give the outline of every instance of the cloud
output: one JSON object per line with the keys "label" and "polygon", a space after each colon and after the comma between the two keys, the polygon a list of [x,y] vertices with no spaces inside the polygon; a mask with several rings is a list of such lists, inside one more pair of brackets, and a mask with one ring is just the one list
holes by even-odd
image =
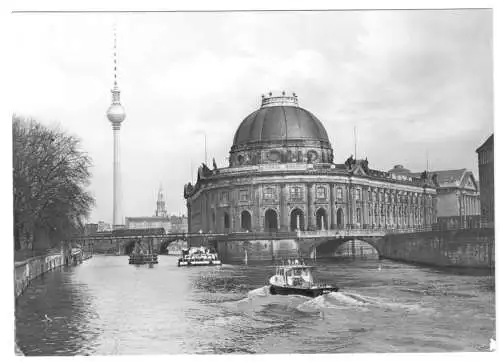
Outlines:
{"label": "cloud", "polygon": [[492,82],[492,16],[490,10],[392,11],[254,13],[61,15],[17,15],[14,29],[16,66],[13,73],[17,81],[12,90],[14,111],[35,117],[46,123],[58,122],[71,133],[79,135],[94,162],[91,190],[97,198],[97,206],[92,216],[93,221],[111,219],[112,131],[104,113],[109,105],[112,82],[112,25],[118,26],[119,83],[127,116],[121,131],[124,208],[125,216],[152,215],[155,205],[155,191],[162,181],[167,193],[167,209],[185,213],[185,205],[182,195],[183,184],[192,178],[196,168],[204,159],[204,133],[207,137],[208,159],[215,157],[219,166],[225,163],[238,123],[259,106],[260,94],[271,91],[297,91],[301,106],[311,111],[323,122],[332,142],[336,161],[343,162],[354,150],[353,127],[358,129],[358,153],[369,158],[371,167],[386,170],[399,163],[417,171],[425,166],[425,153],[430,152],[433,167],[442,169],[465,167],[477,171],[475,148],[493,131]]}

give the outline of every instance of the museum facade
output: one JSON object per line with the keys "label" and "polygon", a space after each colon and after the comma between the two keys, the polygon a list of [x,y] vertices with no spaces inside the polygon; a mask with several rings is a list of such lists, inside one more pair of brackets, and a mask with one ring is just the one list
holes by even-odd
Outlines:
{"label": "museum facade", "polygon": [[246,117],[236,131],[230,151],[229,166],[225,168],[217,168],[215,161],[212,169],[203,163],[199,168],[196,184],[187,183],[184,187],[184,196],[187,201],[189,233],[280,232],[293,232],[299,230],[314,230],[374,228],[393,229],[429,228],[436,220],[436,179],[425,172],[416,177],[380,171],[369,168],[368,160],[355,160],[352,156],[343,163],[334,164],[334,154],[328,135],[321,121],[306,109],[299,107],[298,98],[295,93],[287,96],[284,92],[276,97],[271,94],[262,97],[261,107]]}

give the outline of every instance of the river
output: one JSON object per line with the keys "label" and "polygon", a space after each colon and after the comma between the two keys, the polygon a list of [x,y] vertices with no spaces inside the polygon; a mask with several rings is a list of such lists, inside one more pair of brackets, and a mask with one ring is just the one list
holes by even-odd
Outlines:
{"label": "river", "polygon": [[334,282],[341,291],[313,299],[299,296],[271,296],[264,285],[275,269],[269,264],[178,268],[174,256],[160,256],[160,263],[151,267],[129,265],[126,256],[95,256],[78,266],[62,268],[48,273],[34,282],[16,302],[16,336],[19,347],[27,355],[75,355],[146,354],[291,353],[378,352],[429,352],[488,351],[490,338],[495,338],[495,297],[492,277],[485,275],[466,275],[390,261],[333,259],[317,262],[317,278]]}

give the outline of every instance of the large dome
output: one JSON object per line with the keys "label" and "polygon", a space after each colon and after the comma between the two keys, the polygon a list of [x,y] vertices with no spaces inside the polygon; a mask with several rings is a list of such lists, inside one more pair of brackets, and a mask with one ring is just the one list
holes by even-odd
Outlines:
{"label": "large dome", "polygon": [[269,93],[269,97],[262,97],[262,104],[261,108],[252,113],[242,121],[235,134],[233,141],[233,148],[246,145],[271,141],[287,143],[289,141],[318,141],[323,142],[329,145],[329,141],[327,133],[319,119],[310,112],[298,106],[297,96],[294,93],[293,96],[273,96]]}

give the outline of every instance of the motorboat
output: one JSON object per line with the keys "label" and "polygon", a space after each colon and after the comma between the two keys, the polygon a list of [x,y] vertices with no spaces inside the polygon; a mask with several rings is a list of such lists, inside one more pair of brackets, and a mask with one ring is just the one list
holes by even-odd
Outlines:
{"label": "motorboat", "polygon": [[134,248],[132,252],[129,256],[129,264],[141,265],[146,264],[158,264],[158,255],[152,250],[151,245],[146,246],[141,242],[135,242]]}
{"label": "motorboat", "polygon": [[178,260],[178,266],[207,266],[222,265],[221,261],[218,257],[218,254],[213,250],[203,247],[190,247],[192,248],[182,250],[183,255]]}
{"label": "motorboat", "polygon": [[314,298],[318,296],[338,291],[338,287],[332,285],[314,282],[313,273],[314,266],[306,265],[303,261],[295,260],[289,260],[288,262],[277,266],[275,275],[271,277],[269,281],[270,285],[270,294],[275,295],[300,295]]}

